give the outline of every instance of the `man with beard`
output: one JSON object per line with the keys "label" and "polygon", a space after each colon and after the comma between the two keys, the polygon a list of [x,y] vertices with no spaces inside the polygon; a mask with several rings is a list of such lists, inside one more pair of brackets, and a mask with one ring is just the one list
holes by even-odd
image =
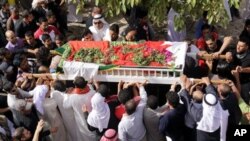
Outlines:
{"label": "man with beard", "polygon": [[199,60],[199,66],[203,68],[207,68],[208,66],[209,70],[211,70],[213,74],[216,74],[216,67],[219,61],[219,55],[224,54],[227,49],[229,45],[230,45],[232,41],[232,37],[225,37],[223,43],[219,40],[215,39],[213,35],[211,34],[206,34],[205,33],[204,38],[206,44],[204,50],[203,48],[199,54],[202,56],[204,54],[208,53],[213,55],[213,60],[209,60],[205,61],[203,60]]}
{"label": "man with beard", "polygon": [[234,69],[233,72],[237,72],[240,73],[240,79],[241,91],[241,95],[244,101],[249,104],[250,96],[249,94],[250,90],[250,55],[249,50],[250,42],[248,38],[243,36],[242,38],[241,36],[237,44],[236,51],[232,52],[227,52],[226,55],[226,60],[232,64]]}

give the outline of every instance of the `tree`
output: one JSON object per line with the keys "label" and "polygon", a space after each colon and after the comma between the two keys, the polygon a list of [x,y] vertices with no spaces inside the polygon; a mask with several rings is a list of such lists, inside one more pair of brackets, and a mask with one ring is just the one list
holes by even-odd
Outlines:
{"label": "tree", "polygon": [[[185,24],[185,19],[187,16],[191,16],[193,20],[195,20],[201,17],[203,12],[204,11],[208,11],[208,15],[207,16],[209,25],[210,24],[219,24],[223,26],[226,26],[229,22],[229,18],[226,11],[224,7],[224,0],[95,0],[96,5],[105,6],[106,12],[106,14],[110,16],[119,15],[120,13],[124,13],[129,9],[133,8],[135,6],[141,6],[147,9],[149,13],[148,14],[149,19],[151,19],[154,23],[158,24],[162,22],[166,17],[167,13],[167,9],[171,7],[178,13],[181,15],[179,17],[175,17],[175,26],[177,29],[181,29]],[[234,6],[239,9],[239,0],[228,0],[230,5],[230,6]],[[80,0],[82,5],[83,5],[85,0]]]}

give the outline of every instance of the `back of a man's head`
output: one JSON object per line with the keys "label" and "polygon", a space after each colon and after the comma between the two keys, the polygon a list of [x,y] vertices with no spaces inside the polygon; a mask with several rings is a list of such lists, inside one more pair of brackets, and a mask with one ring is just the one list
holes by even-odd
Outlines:
{"label": "back of a man's head", "polygon": [[132,99],[128,101],[127,101],[125,105],[125,110],[128,115],[129,115],[133,114],[136,110],[136,106],[137,106],[134,100]]}
{"label": "back of a man's head", "polygon": [[110,92],[110,90],[107,85],[103,84],[100,84],[98,90],[97,88],[97,92],[99,92],[103,97],[107,98],[109,96]]}
{"label": "back of a man's head", "polygon": [[219,90],[219,94],[224,98],[226,98],[232,91],[231,87],[227,84],[221,84],[221,86]]}
{"label": "back of a man's head", "polygon": [[61,92],[65,92],[66,90],[66,86],[64,82],[60,80],[56,80],[53,84],[53,88],[56,90],[60,91]]}
{"label": "back of a man's head", "polygon": [[75,78],[74,82],[73,82],[76,88],[85,88],[87,84],[87,83],[83,77],[79,76],[75,77]]}
{"label": "back of a man's head", "polygon": [[179,104],[179,99],[180,101],[178,94],[175,92],[171,91],[167,93],[167,100],[168,104],[169,104],[174,108],[176,108]]}
{"label": "back of a man's head", "polygon": [[147,105],[148,107],[154,110],[158,107],[158,98],[156,96],[152,95],[150,95],[149,97],[148,95]]}
{"label": "back of a man's head", "polygon": [[204,95],[202,91],[198,90],[197,90],[193,92],[192,97],[195,102],[200,103],[201,103]]}
{"label": "back of a man's head", "polygon": [[122,104],[126,104],[125,103],[133,98],[133,94],[131,90],[132,89],[127,88],[122,90],[121,90],[118,95],[118,99]]}

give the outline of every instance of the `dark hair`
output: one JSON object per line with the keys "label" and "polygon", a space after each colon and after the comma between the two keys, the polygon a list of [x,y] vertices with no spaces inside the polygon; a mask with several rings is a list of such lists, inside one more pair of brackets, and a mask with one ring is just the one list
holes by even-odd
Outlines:
{"label": "dark hair", "polygon": [[166,95],[168,103],[175,108],[179,105],[179,101],[180,99],[177,93],[177,92],[170,91],[167,93],[167,97]]}
{"label": "dark hair", "polygon": [[7,5],[8,4],[9,4],[7,0],[3,0],[5,1],[0,2],[0,7],[3,7]]}
{"label": "dark hair", "polygon": [[11,92],[11,90],[12,90],[14,86],[12,82],[8,81],[4,82],[6,83],[3,83],[2,89],[7,92]]}
{"label": "dark hair", "polygon": [[99,8],[100,9],[100,13],[102,13],[102,8],[99,6],[95,5],[92,10],[92,12],[94,8]]}
{"label": "dark hair", "polygon": [[41,39],[43,42],[44,42],[49,39],[51,40],[51,39],[50,35],[46,34],[42,34]]}
{"label": "dark hair", "polygon": [[19,15],[19,10],[17,6],[14,6],[10,8],[10,12],[12,13],[13,12],[17,12]]}
{"label": "dark hair", "polygon": [[75,78],[74,82],[73,82],[76,88],[85,88],[87,84],[87,83],[83,77],[79,76],[75,77]]}
{"label": "dark hair", "polygon": [[140,7],[136,7],[136,17],[140,19],[141,19],[147,16],[148,14],[148,10],[147,10],[144,8]]}
{"label": "dark hair", "polygon": [[248,32],[247,28],[250,24],[250,19],[247,19],[245,22],[244,28],[239,37],[241,38],[241,37],[245,36],[249,38],[250,36],[249,32]]}
{"label": "dark hair", "polygon": [[133,114],[136,110],[136,106],[137,106],[134,100],[132,99],[128,101],[125,103],[125,110],[128,115],[129,115]]}
{"label": "dark hair", "polygon": [[56,80],[53,84],[53,88],[56,90],[60,91],[61,92],[65,92],[66,90],[66,86],[64,82],[60,80]]}
{"label": "dark hair", "polygon": [[109,29],[113,31],[118,34],[119,34],[119,25],[117,24],[112,24]]}
{"label": "dark hair", "polygon": [[222,84],[223,88],[222,86],[221,92],[221,96],[225,98],[229,95],[232,91],[231,87],[227,84]]}
{"label": "dark hair", "polygon": [[241,36],[239,39],[240,42],[244,42],[248,47],[250,47],[250,43],[249,38],[245,36]]}
{"label": "dark hair", "polygon": [[43,64],[42,62],[44,62],[48,61],[48,57],[50,56],[50,49],[49,49],[45,47],[40,47],[38,50],[37,54],[36,55],[37,61]]}
{"label": "dark hair", "polygon": [[21,67],[20,66],[22,62],[26,57],[24,54],[18,53],[19,54],[15,54],[13,61],[13,65],[17,67]]}
{"label": "dark hair", "polygon": [[220,60],[217,65],[216,67],[216,71],[219,77],[231,79],[232,81],[233,75],[232,77],[231,71],[232,69],[230,65],[227,61],[223,60]]}
{"label": "dark hair", "polygon": [[201,31],[202,31],[206,29],[207,29],[211,30],[211,26],[208,24],[204,24],[203,26],[202,24]]}
{"label": "dark hair", "polygon": [[91,34],[93,34],[87,27],[83,32],[82,37],[84,37],[88,35],[89,34],[93,35]]}
{"label": "dark hair", "polygon": [[7,49],[3,47],[4,48],[0,48],[0,56],[5,56],[5,55],[8,50],[9,49]]}
{"label": "dark hair", "polygon": [[22,136],[23,138],[23,133],[25,128],[23,127],[19,127],[15,129],[15,134],[13,138],[15,139],[13,140],[18,140],[19,141],[20,140],[21,141]]}
{"label": "dark hair", "polygon": [[244,27],[246,28],[249,24],[250,26],[250,19],[246,19]]}
{"label": "dark hair", "polygon": [[156,96],[152,95],[150,95],[149,97],[148,95],[147,106],[152,109],[156,109],[158,106],[158,98]]}
{"label": "dark hair", "polygon": [[34,33],[31,31],[27,31],[26,33],[25,31],[25,36],[30,37],[34,37]]}
{"label": "dark hair", "polygon": [[137,28],[134,26],[130,26],[126,28],[124,32],[124,37],[131,31],[137,31]]}
{"label": "dark hair", "polygon": [[24,18],[28,18],[28,17],[30,13],[28,10],[24,10],[22,13],[22,17]]}
{"label": "dark hair", "polygon": [[189,75],[189,73],[191,73],[193,69],[194,69],[196,64],[195,60],[191,57],[190,56],[186,56],[185,61],[185,66],[183,72],[185,75]]}
{"label": "dark hair", "polygon": [[210,33],[208,33],[204,35],[204,40],[206,41],[210,40],[215,41],[215,40],[214,36]]}
{"label": "dark hair", "polygon": [[64,37],[61,33],[60,35],[56,35],[55,38],[55,40],[59,40],[63,41],[64,39]]}
{"label": "dark hair", "polygon": [[39,20],[40,25],[42,22],[48,22],[47,18],[43,17],[40,17]]}
{"label": "dark hair", "polygon": [[204,11],[202,15],[204,17],[202,18],[207,18],[208,12],[209,11]]}
{"label": "dark hair", "polygon": [[128,101],[133,98],[133,94],[131,90],[132,89],[127,88],[122,90],[121,90],[118,95],[118,100],[123,104],[124,104]]}
{"label": "dark hair", "polygon": [[46,13],[46,15],[47,19],[52,17],[56,15],[50,10]]}
{"label": "dark hair", "polygon": [[97,92],[99,92],[103,97],[107,98],[109,96],[110,92],[110,90],[107,85],[103,84],[100,84],[98,90],[97,88]]}

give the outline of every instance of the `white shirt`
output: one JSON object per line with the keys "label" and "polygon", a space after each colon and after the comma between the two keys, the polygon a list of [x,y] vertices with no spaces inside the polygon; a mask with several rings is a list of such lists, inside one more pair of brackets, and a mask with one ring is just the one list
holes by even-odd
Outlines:
{"label": "white shirt", "polygon": [[57,104],[60,111],[60,113],[62,117],[64,125],[65,125],[66,131],[68,135],[68,141],[77,141],[76,126],[76,124],[74,116],[71,115],[74,115],[74,112],[72,108],[67,108],[67,109],[63,107],[64,94],[65,96],[66,94],[67,93],[63,93],[58,91],[52,91],[51,94],[51,98],[55,100]]}
{"label": "white shirt", "polygon": [[146,130],[143,121],[143,111],[146,104],[147,98],[147,94],[144,88],[145,87],[140,87],[139,90],[141,99],[136,109],[135,113],[131,114],[133,115],[123,116],[118,126],[118,136],[121,141],[138,141],[142,140],[146,133]]}
{"label": "white shirt", "polygon": [[109,30],[109,26],[105,24],[104,24],[102,29],[100,29],[100,30],[95,28],[93,25],[89,27],[89,28],[93,35],[94,41],[102,41],[104,37],[105,37],[107,33],[109,34],[109,32],[106,31]]}
{"label": "white shirt", "polygon": [[75,141],[92,141],[96,140],[96,136],[94,133],[94,132],[89,131],[88,127],[87,126],[87,122],[82,111],[82,107],[84,103],[88,108],[89,111],[93,110],[92,109],[91,104],[91,100],[92,96],[96,93],[94,90],[90,90],[88,93],[84,94],[70,94],[64,95],[63,107],[69,109],[73,108],[74,113],[73,115],[77,124],[76,124],[77,140]]}

